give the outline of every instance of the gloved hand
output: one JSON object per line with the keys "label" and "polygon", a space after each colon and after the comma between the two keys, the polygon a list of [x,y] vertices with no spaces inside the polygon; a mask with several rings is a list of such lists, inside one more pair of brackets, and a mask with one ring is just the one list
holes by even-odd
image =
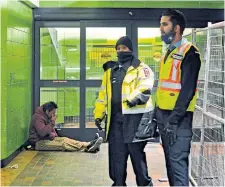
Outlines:
{"label": "gloved hand", "polygon": [[126,102],[129,108],[136,106],[136,102],[132,101],[130,101],[126,100]]}
{"label": "gloved hand", "polygon": [[101,124],[101,122],[102,120],[98,118],[96,119],[95,120],[95,124],[101,132],[102,129]]}
{"label": "gloved hand", "polygon": [[169,145],[173,145],[176,141],[177,136],[176,134],[178,125],[177,127],[177,125],[173,125],[168,122],[164,129],[166,136],[166,137],[168,141]]}

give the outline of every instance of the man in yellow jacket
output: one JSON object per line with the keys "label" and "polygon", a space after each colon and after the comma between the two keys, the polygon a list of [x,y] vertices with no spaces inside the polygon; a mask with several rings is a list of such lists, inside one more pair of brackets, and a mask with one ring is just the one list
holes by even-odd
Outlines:
{"label": "man in yellow jacket", "polygon": [[173,9],[169,9],[162,14],[160,23],[161,37],[164,42],[169,45],[168,49],[161,59],[158,86],[156,96],[156,118],[158,127],[161,135],[165,156],[168,177],[170,186],[189,186],[188,157],[190,153],[192,134],[192,126],[193,114],[196,102],[197,94],[197,81],[201,63],[200,57],[198,49],[184,38],[182,36],[186,24],[185,17],[182,12]]}
{"label": "man in yellow jacket", "polygon": [[125,36],[118,40],[115,47],[117,52],[118,62],[110,61],[103,65],[104,72],[101,89],[95,105],[94,116],[97,126],[99,126],[103,118],[107,115],[106,136],[109,143],[109,173],[110,177],[113,181],[113,186],[126,186],[127,166],[127,160],[129,155],[130,155],[133,167],[136,177],[137,186],[152,186],[152,181],[148,174],[146,159],[144,148],[146,144],[146,141],[133,143],[133,141],[143,114],[153,110],[151,95],[151,91],[154,81],[154,74],[148,66],[133,56],[132,52],[133,48],[132,43],[129,37]]}

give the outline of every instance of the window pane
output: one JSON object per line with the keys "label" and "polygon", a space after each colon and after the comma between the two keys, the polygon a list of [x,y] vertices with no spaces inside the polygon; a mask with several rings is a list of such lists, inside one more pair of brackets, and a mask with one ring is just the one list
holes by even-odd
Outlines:
{"label": "window pane", "polygon": [[41,28],[40,31],[40,80],[80,80],[80,28]]}
{"label": "window pane", "polygon": [[155,79],[158,79],[159,65],[160,58],[162,54],[162,50],[163,44],[161,40],[161,37],[159,28],[138,28],[138,53],[139,59],[149,65],[150,67],[153,71],[155,75]]}
{"label": "window pane", "polygon": [[90,27],[86,29],[86,79],[91,79],[98,80],[102,78],[103,71],[102,66],[104,63],[110,60],[117,60],[115,46],[117,40],[122,36],[126,35],[126,28],[104,27],[95,28]]}
{"label": "window pane", "polygon": [[57,120],[56,122],[57,126],[67,128],[79,128],[80,126],[80,89],[78,88],[41,88],[40,91],[40,105],[44,104],[45,102],[52,101],[56,102],[58,106],[57,113]]}

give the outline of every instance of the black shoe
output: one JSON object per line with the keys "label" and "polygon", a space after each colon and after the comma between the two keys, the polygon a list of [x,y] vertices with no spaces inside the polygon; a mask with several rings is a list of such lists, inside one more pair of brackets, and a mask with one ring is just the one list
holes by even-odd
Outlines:
{"label": "black shoe", "polygon": [[98,149],[99,149],[100,146],[103,141],[103,139],[104,138],[100,137],[98,139],[91,141],[89,145],[87,147],[87,152],[94,152]]}

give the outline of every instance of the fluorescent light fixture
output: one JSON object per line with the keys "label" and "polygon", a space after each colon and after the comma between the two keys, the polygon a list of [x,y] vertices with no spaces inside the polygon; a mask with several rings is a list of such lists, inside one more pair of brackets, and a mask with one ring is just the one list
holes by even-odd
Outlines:
{"label": "fluorescent light fixture", "polygon": [[67,50],[70,52],[77,51],[77,48],[71,48]]}
{"label": "fluorescent light fixture", "polygon": [[[71,72],[69,73],[74,72],[79,72],[80,70],[80,68],[79,67],[75,68],[71,68],[67,67],[65,68],[66,72]],[[86,70],[90,70],[90,67],[86,67]]]}
{"label": "fluorescent light fixture", "polygon": [[87,27],[86,29],[86,33],[87,39],[116,39],[116,40],[120,38],[122,36],[126,35],[126,28],[124,27],[96,27],[98,28],[94,27]]}

